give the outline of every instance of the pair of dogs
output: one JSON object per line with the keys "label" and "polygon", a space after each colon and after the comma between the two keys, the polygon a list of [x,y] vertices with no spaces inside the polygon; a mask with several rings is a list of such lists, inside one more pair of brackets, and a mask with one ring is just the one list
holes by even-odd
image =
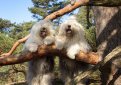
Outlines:
{"label": "pair of dogs", "polygon": [[[89,66],[88,64],[74,60],[75,59],[75,55],[81,50],[85,52],[86,52],[90,51],[91,47],[90,46],[87,42],[84,36],[84,29],[82,25],[76,20],[76,17],[72,16],[70,18],[61,24],[58,32],[56,36],[55,33],[53,29],[52,23],[50,21],[46,20],[42,20],[33,25],[32,30],[31,28],[30,36],[26,42],[24,46],[24,51],[29,50],[27,51],[33,52],[37,51],[38,46],[43,44],[48,45],[54,42],[57,48],[57,49],[61,50],[62,49],[66,49],[68,58],[66,57],[59,57],[59,65],[61,74],[61,78],[63,81],[65,85],[73,85],[73,81],[72,80],[76,74],[77,76],[79,72],[82,71],[83,71],[90,67]],[[52,81],[54,78],[53,69],[54,71],[54,57],[52,56],[45,56],[45,57],[38,59],[31,60],[29,63],[29,66],[27,74],[27,79],[28,85],[52,85]]]}

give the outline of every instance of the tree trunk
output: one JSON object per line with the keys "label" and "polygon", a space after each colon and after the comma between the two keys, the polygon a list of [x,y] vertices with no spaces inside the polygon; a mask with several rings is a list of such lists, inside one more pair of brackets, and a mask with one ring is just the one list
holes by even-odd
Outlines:
{"label": "tree trunk", "polygon": [[[115,48],[120,45],[121,45],[121,7],[103,7],[97,6],[99,7],[94,7],[94,11],[96,26],[96,30],[97,46],[98,50],[97,50],[100,55],[100,56],[104,57],[103,58]],[[101,74],[101,79],[102,85],[119,85],[119,84],[121,85],[121,82],[118,81],[121,81],[121,78],[118,78],[121,72],[120,71],[119,65],[121,65],[119,62],[120,59],[112,59],[114,60],[107,63],[102,67],[100,68]],[[116,76],[113,76],[114,75]]]}

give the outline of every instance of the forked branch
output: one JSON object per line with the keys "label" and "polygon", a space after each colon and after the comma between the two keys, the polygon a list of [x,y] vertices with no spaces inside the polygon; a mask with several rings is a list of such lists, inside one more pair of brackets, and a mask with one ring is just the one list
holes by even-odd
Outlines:
{"label": "forked branch", "polygon": [[120,55],[121,55],[121,46],[119,46],[117,47],[105,57],[103,61],[100,62],[92,68],[87,71],[84,72],[75,77],[75,81],[78,82],[82,79],[86,77],[96,71],[99,67],[104,65],[108,62],[114,58],[115,58]]}

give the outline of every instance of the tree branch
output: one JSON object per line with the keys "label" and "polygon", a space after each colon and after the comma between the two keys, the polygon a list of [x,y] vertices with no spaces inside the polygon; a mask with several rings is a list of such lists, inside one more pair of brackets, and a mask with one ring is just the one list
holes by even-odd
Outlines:
{"label": "tree branch", "polygon": [[[54,45],[46,46],[44,45],[39,47],[37,52],[33,53],[27,52],[23,52],[18,55],[12,55],[4,58],[0,58],[0,66],[9,65],[21,63],[28,61],[30,61],[32,59],[36,58],[40,58],[44,56],[50,55],[57,56],[61,54],[63,56],[64,55],[65,57],[66,51],[62,50],[57,50],[55,45],[53,44]],[[95,53],[91,52],[87,53],[85,53],[81,51],[80,52],[80,53],[76,55],[76,60],[85,62],[93,64],[97,64],[99,61],[99,56]]]}
{"label": "tree branch", "polygon": [[99,67],[104,65],[108,62],[113,58],[115,58],[120,55],[121,55],[121,46],[116,47],[113,51],[112,49],[112,52],[111,52],[105,57],[103,61],[100,62],[92,68],[87,71],[84,72],[75,77],[75,79],[73,79],[77,82],[78,82],[82,79],[86,77],[96,71]]}
{"label": "tree branch", "polygon": [[55,12],[54,12],[46,17],[45,19],[49,19],[52,20],[63,15],[68,13],[74,10],[82,5],[84,5],[90,2],[88,1],[90,0],[77,0],[79,1],[74,3],[76,4],[72,5],[70,4],[59,10]]}
{"label": "tree branch", "polygon": [[0,66],[9,65],[21,63],[31,60],[33,57],[33,53],[27,52],[22,52],[21,54],[13,55],[12,55],[5,57],[0,58]]}

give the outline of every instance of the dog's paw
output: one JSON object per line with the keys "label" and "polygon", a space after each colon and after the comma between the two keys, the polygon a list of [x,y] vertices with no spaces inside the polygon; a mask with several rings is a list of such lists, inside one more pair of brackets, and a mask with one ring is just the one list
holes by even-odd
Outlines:
{"label": "dog's paw", "polygon": [[36,45],[32,45],[29,47],[29,51],[32,52],[36,52],[38,48],[38,46]]}

